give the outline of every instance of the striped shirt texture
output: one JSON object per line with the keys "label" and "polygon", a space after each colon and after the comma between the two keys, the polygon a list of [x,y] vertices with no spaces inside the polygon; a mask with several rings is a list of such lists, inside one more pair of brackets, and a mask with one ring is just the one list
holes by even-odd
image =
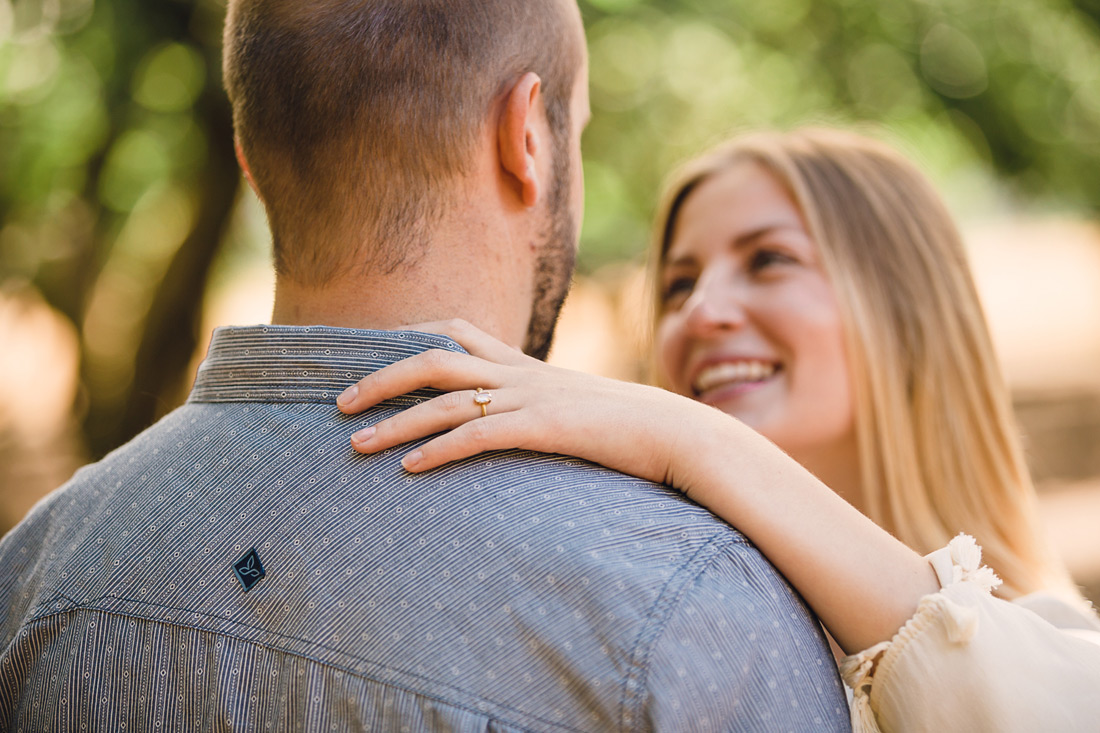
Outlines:
{"label": "striped shirt texture", "polygon": [[9,731],[847,731],[849,714],[834,663],[816,621],[777,572],[742,535],[672,490],[568,457],[520,451],[487,453],[420,475],[407,474],[398,463],[410,445],[367,457],[350,450],[350,433],[433,396],[426,390],[386,402],[359,416],[343,416],[334,405],[340,391],[367,373],[428,348],[461,349],[447,338],[428,334],[315,327],[259,326],[218,330],[187,403],[46,498],[0,544],[0,605],[7,610],[0,632],[0,727]]}

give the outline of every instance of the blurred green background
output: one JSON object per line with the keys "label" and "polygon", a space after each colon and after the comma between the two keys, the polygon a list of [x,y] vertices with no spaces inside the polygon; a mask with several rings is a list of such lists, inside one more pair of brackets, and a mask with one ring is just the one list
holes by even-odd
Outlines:
{"label": "blurred green background", "polygon": [[[18,518],[34,496],[62,481],[77,464],[104,455],[183,400],[211,320],[212,299],[266,267],[267,237],[261,211],[242,183],[234,160],[228,106],[220,81],[220,42],[224,0],[0,0],[0,490],[11,505],[0,518],[0,530]],[[639,0],[581,0],[590,49],[593,119],[585,138],[586,219],[582,237],[580,283],[634,289],[660,181],[677,162],[735,131],[813,122],[867,126],[911,156],[936,180],[961,218],[1024,212],[1091,221],[1100,207],[1100,0]],[[1019,392],[1020,405],[1080,437],[1079,424],[1096,423],[1092,392],[1052,399]],[[1100,466],[1053,467],[1041,457],[1036,470],[1076,480],[1100,473]],[[635,316],[637,298],[616,301]],[[1056,453],[1066,441],[1056,436],[1048,439]],[[583,337],[564,347],[584,352]],[[1067,405],[1071,418],[1048,416]]]}

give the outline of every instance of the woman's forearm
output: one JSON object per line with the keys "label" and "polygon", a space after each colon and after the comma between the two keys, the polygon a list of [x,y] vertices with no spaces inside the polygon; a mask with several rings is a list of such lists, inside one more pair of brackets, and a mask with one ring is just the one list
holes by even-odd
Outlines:
{"label": "woman's forearm", "polygon": [[932,568],[922,557],[868,519],[765,438],[738,421],[715,410],[701,410],[691,440],[701,442],[690,450],[673,447],[669,481],[747,535],[802,595],[840,645],[849,655],[891,638],[914,613],[921,598],[940,589]]}

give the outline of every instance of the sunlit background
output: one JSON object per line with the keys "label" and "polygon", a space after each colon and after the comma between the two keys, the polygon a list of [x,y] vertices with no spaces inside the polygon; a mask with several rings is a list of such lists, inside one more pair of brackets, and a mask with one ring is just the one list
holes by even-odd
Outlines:
{"label": "sunlit background", "polygon": [[[1014,389],[1046,520],[1078,580],[1100,601],[1100,154],[1100,2],[1096,0],[587,0],[581,2],[590,42],[593,119],[585,138],[586,216],[577,284],[562,320],[554,362],[615,376],[644,379],[645,354],[643,268],[650,216],[662,178],[676,163],[734,131],[811,122],[856,125],[894,144],[921,165],[942,190],[962,225],[995,337]],[[221,89],[219,51],[224,2],[208,0],[0,0],[0,531],[17,521],[40,495],[64,481],[75,468],[117,446],[183,400],[214,325],[268,320],[273,286],[263,212],[242,184],[233,158],[227,102]]]}

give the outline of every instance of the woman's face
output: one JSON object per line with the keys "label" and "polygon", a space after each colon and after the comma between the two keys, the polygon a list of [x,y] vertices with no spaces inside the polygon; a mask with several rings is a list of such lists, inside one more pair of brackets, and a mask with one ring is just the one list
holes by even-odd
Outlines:
{"label": "woman's face", "polygon": [[797,207],[773,175],[757,164],[743,161],[701,182],[682,204],[661,269],[660,294],[664,305],[657,332],[658,360],[662,378],[674,391],[714,406],[753,427],[810,468],[835,453],[850,455],[854,446],[853,403],[839,311],[815,242],[810,238]]}

